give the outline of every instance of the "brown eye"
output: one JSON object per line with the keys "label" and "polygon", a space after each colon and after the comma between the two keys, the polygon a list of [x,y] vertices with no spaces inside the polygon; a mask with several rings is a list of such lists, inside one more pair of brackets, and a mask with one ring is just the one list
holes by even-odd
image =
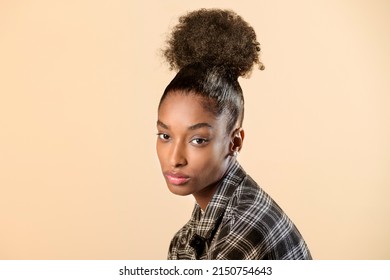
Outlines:
{"label": "brown eye", "polygon": [[160,139],[166,141],[170,139],[170,136],[167,134],[163,133],[159,133],[157,134]]}
{"label": "brown eye", "polygon": [[206,139],[200,138],[196,138],[192,140],[191,139],[191,143],[195,144],[196,145],[201,145],[206,143],[207,142],[209,141]]}

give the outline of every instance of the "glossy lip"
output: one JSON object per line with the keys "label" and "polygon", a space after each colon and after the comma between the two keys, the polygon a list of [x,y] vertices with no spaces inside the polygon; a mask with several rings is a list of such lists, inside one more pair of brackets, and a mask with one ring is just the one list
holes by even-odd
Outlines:
{"label": "glossy lip", "polygon": [[180,173],[169,172],[165,172],[164,175],[167,179],[170,184],[175,185],[182,185],[186,183],[190,180],[190,177],[184,174]]}

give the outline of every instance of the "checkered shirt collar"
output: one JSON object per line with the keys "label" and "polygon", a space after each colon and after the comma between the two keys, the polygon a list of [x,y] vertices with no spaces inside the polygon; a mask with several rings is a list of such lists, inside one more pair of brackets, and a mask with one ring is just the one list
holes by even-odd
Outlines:
{"label": "checkered shirt collar", "polygon": [[247,174],[236,160],[228,169],[224,176],[220,181],[218,185],[217,189],[211,200],[205,210],[203,215],[202,215],[200,206],[197,203],[192,213],[191,222],[195,225],[196,230],[196,234],[204,239],[208,239],[215,233],[214,231],[218,226],[225,211],[228,203],[232,195],[236,189],[240,184]]}

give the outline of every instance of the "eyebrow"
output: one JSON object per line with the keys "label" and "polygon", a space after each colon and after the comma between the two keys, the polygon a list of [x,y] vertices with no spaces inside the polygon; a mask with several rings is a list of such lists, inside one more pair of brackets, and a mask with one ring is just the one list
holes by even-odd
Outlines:
{"label": "eyebrow", "polygon": [[[198,123],[193,125],[192,125],[188,127],[188,130],[195,130],[205,127],[212,129],[213,127],[208,123]],[[158,120],[157,122],[157,126],[159,126],[165,129],[169,129],[169,126],[163,123],[162,121]]]}
{"label": "eyebrow", "polygon": [[165,124],[159,120],[157,120],[157,126],[159,126],[165,129],[169,129],[169,127]]}
{"label": "eyebrow", "polygon": [[199,123],[194,125],[193,125],[188,128],[190,130],[195,130],[205,127],[213,129],[211,128],[213,128],[210,124],[206,123]]}

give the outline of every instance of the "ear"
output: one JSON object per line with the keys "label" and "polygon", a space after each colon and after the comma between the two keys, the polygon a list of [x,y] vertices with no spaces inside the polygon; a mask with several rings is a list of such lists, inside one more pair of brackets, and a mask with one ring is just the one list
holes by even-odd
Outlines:
{"label": "ear", "polygon": [[233,131],[231,137],[230,151],[232,155],[234,155],[241,151],[243,145],[243,141],[245,136],[244,130],[242,128],[238,128]]}

